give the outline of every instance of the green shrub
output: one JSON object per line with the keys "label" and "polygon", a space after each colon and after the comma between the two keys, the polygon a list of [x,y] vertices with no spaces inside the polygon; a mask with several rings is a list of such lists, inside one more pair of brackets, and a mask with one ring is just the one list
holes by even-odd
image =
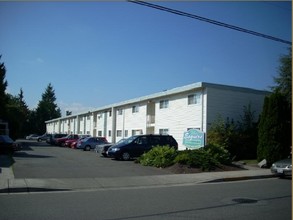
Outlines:
{"label": "green shrub", "polygon": [[176,149],[172,148],[171,148],[168,146],[157,146],[155,147],[154,147],[149,151],[148,152],[143,154],[138,160],[138,162],[145,166],[165,167],[166,167],[170,166],[174,164],[174,158],[176,157],[177,153]]}
{"label": "green shrub", "polygon": [[230,156],[229,152],[223,147],[214,145],[209,145],[199,149],[194,150],[176,151],[175,149],[168,146],[159,146],[155,147],[148,152],[143,154],[140,158],[138,158],[137,162],[145,166],[149,166],[162,167],[162,168],[170,166],[176,163],[202,169],[203,171],[206,170],[210,171],[214,169],[221,164],[231,164]]}
{"label": "green shrub", "polygon": [[216,160],[218,163],[223,164],[227,164],[225,165],[231,164],[231,156],[228,150],[226,149],[222,146],[212,145],[211,144],[204,147],[205,151],[209,152],[209,154],[211,154],[215,161]]}
{"label": "green shrub", "polygon": [[194,150],[187,150],[179,152],[177,156],[174,160],[175,163],[177,163],[190,166],[191,167],[201,168],[203,170],[212,170],[214,169],[221,164],[221,162],[225,161],[226,162],[229,160],[229,155],[228,157],[221,153],[221,152],[226,153],[227,151],[222,149],[218,149],[217,147],[211,145],[211,146],[198,149]]}

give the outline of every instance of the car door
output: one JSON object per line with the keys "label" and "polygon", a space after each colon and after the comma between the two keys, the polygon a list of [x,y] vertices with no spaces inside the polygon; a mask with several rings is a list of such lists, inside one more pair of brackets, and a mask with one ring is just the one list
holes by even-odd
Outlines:
{"label": "car door", "polygon": [[133,157],[137,157],[141,156],[144,152],[148,151],[149,146],[148,144],[148,140],[147,136],[142,136],[140,137],[139,137],[135,140],[134,141],[131,147],[131,156]]}

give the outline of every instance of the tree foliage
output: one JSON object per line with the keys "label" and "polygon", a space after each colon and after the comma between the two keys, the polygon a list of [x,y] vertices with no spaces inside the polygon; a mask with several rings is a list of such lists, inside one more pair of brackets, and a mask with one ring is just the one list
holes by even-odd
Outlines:
{"label": "tree foliage", "polygon": [[291,94],[292,86],[292,57],[291,48],[289,48],[289,54],[285,55],[280,58],[280,65],[278,73],[279,75],[273,79],[277,85],[273,87],[273,92],[270,96],[266,97],[264,104],[259,126],[259,132],[258,134],[259,142],[257,151],[258,155],[258,160],[266,159],[268,164],[269,165],[275,161],[289,156],[291,150],[292,142],[292,92]]}
{"label": "tree foliage", "polygon": [[[4,63],[1,63],[0,61],[0,121],[1,119],[3,120],[7,119],[6,116],[6,110],[7,100],[6,91],[5,93],[8,84],[6,78],[5,80],[6,74],[6,69]],[[0,56],[0,60],[1,58],[3,56]]]}
{"label": "tree foliage", "polygon": [[292,100],[292,55],[291,48],[289,48],[289,53],[290,54],[281,56],[280,60],[280,64],[278,72],[279,75],[276,77],[274,77],[274,80],[277,85],[273,87],[273,92],[278,92],[284,95],[289,105],[293,104],[292,103],[291,98]]}
{"label": "tree foliage", "polygon": [[282,93],[276,92],[265,98],[263,110],[260,121],[259,127],[259,131],[258,135],[259,141],[257,152],[258,160],[266,159],[268,164],[269,165],[276,161],[280,159],[285,158],[290,154],[291,138],[291,123],[289,119],[291,113],[289,109],[287,103],[286,98]]}
{"label": "tree foliage", "polygon": [[15,139],[16,138],[22,137],[26,135],[27,131],[28,119],[30,112],[26,103],[25,104],[22,88],[17,96],[13,96],[9,94],[7,94],[7,100],[8,100],[6,108],[7,110],[7,120],[9,124],[10,134],[11,137]]}
{"label": "tree foliage", "polygon": [[255,159],[257,152],[257,133],[258,135],[257,127],[257,123],[254,117],[254,113],[251,109],[251,104],[243,107],[243,115],[239,115],[241,120],[236,123],[228,118],[227,117],[226,122],[220,115],[218,118],[212,125],[208,131],[207,136],[207,144],[215,146],[222,147],[228,151],[234,160],[245,159]]}
{"label": "tree foliage", "polygon": [[51,83],[49,83],[45,91],[42,95],[42,99],[40,100],[36,109],[35,115],[35,119],[36,128],[38,129],[37,133],[44,133],[46,132],[46,128],[45,121],[55,118],[61,117],[61,111],[56,102],[55,92]]}

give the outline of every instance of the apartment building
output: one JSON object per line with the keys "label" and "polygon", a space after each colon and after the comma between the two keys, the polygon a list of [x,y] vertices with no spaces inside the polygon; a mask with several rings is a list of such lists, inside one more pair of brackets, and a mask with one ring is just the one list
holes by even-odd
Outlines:
{"label": "apartment building", "polygon": [[183,134],[190,129],[196,129],[202,132],[206,133],[211,124],[220,116],[224,118],[228,117],[237,121],[243,113],[244,106],[250,105],[256,120],[261,112],[265,96],[270,92],[247,88],[215,84],[203,82],[199,82],[188,85],[145,96],[98,108],[91,111],[50,120],[45,122],[48,133],[88,134],[94,136],[104,136],[110,141],[114,143],[123,138],[127,138],[133,135],[140,134],[171,134],[177,141],[180,149],[186,149],[183,145]]}

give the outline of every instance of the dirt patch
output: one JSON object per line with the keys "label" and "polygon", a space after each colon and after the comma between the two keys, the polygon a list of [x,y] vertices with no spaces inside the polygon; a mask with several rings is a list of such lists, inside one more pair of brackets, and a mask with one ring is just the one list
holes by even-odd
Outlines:
{"label": "dirt patch", "polygon": [[164,168],[172,173],[177,174],[184,174],[193,173],[210,172],[218,172],[229,171],[246,170],[240,166],[234,165],[221,165],[212,170],[208,171],[203,171],[201,168],[191,167],[187,165],[177,164],[175,164],[169,167],[165,168]]}

